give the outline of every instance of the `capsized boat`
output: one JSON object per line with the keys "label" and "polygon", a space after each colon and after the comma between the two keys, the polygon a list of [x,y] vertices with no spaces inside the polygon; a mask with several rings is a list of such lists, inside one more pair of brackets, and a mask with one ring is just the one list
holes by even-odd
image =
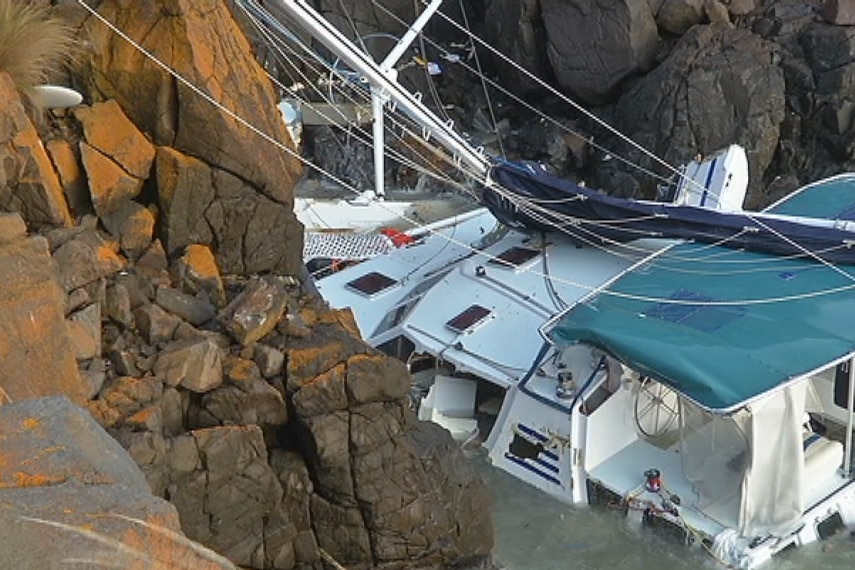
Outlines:
{"label": "capsized boat", "polygon": [[[351,307],[365,338],[375,346],[408,362],[414,377],[414,401],[423,407],[420,416],[446,425],[459,440],[482,442],[493,465],[569,504],[610,504],[645,525],[666,528],[687,543],[699,545],[728,566],[753,569],[788,547],[804,545],[855,526],[855,488],[850,470],[855,346],[855,266],[834,265],[810,255],[777,255],[688,240],[647,237],[631,240],[580,243],[562,231],[526,232],[499,224],[491,212],[482,210],[475,217],[319,281],[318,288],[334,307]],[[799,216],[834,221],[855,206],[855,176],[843,175],[806,186],[764,212],[769,216]],[[744,186],[717,188],[724,203],[744,194]],[[718,171],[720,180],[735,179]],[[712,159],[691,167],[710,166]]]}

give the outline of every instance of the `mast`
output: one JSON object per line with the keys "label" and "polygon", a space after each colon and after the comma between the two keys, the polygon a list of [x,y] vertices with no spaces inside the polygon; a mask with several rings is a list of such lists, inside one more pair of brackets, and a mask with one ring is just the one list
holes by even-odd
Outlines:
{"label": "mast", "polygon": [[304,0],[280,0],[281,7],[309,33],[354,70],[370,85],[374,115],[373,129],[375,141],[374,157],[375,163],[376,193],[383,195],[383,106],[390,100],[422,126],[425,140],[433,136],[454,155],[455,162],[464,163],[486,181],[488,161],[483,152],[474,148],[451,128],[453,124],[443,122],[421,102],[420,98],[408,92],[397,81],[397,72],[393,66],[439,6],[443,0],[433,0],[430,7],[426,9],[382,63],[378,64],[326,20],[310,5]]}

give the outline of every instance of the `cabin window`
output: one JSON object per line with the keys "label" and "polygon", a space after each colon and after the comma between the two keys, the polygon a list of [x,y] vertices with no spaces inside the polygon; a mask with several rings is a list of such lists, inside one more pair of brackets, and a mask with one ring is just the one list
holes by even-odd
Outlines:
{"label": "cabin window", "polygon": [[487,262],[496,265],[517,268],[523,264],[536,257],[541,253],[537,250],[523,247],[515,246],[504,251],[493,259]]}
{"label": "cabin window", "polygon": [[835,405],[846,410],[848,406],[849,382],[849,368],[852,361],[844,361],[836,366],[834,380],[834,395],[833,400]]}
{"label": "cabin window", "polygon": [[486,320],[491,315],[492,311],[480,305],[472,305],[453,318],[446,322],[446,326],[453,331],[459,334],[469,331]]}
{"label": "cabin window", "polygon": [[745,314],[745,308],[737,306],[725,306],[708,304],[717,300],[711,297],[686,289],[679,289],[669,296],[669,300],[680,301],[676,303],[664,302],[655,304],[643,314],[647,316],[679,324],[705,332],[713,332]]}
{"label": "cabin window", "polygon": [[355,279],[347,283],[347,287],[369,297],[372,296],[397,284],[397,281],[385,275],[378,272],[370,272]]}

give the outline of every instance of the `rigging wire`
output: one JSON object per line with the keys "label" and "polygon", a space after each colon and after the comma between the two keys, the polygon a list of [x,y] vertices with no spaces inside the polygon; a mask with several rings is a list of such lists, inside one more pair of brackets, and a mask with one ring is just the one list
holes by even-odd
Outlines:
{"label": "rigging wire", "polygon": [[[660,175],[624,157],[597,143],[591,138],[553,118],[522,98],[488,77],[481,74],[474,68],[465,63],[463,59],[453,58],[457,64],[489,85],[518,104],[565,132],[583,140],[592,147],[610,156],[620,162],[627,165],[653,179],[665,183],[672,183],[672,178]],[[380,3],[374,0],[376,6],[386,13],[385,14],[403,24],[403,20]],[[447,54],[449,52],[439,44],[427,38],[428,43],[435,48]],[[691,187],[690,192],[700,192]],[[686,178],[683,174],[679,178]]]}
{"label": "rigging wire", "polygon": [[[622,292],[598,286],[593,286],[527,269],[528,272],[568,286],[575,287],[594,295],[600,294],[637,302],[677,305],[720,307],[766,305],[812,299],[830,295],[855,291],[855,283],[848,284],[795,294],[761,298],[750,298],[727,300],[708,300],[704,301],[668,298]],[[315,165],[275,138],[257,127],[212,97],[131,38],[123,31],[82,0],[77,0],[77,3],[116,34],[180,83],[247,129],[309,167],[325,175],[343,187],[359,194],[358,190],[332,174]],[[476,256],[490,260],[499,260],[495,256],[427,227],[404,215],[402,218],[432,235],[439,235],[444,239],[472,252]],[[849,278],[854,277],[840,268],[829,264]]]}
{"label": "rigging wire", "polygon": [[[402,164],[465,192],[470,190],[441,171],[421,154],[418,150],[396,133],[393,133],[400,143],[429,165],[433,166],[436,172],[431,172],[392,148],[385,148],[385,154]],[[274,38],[253,15],[247,12],[247,16],[269,43],[275,48],[275,52],[299,73],[304,82],[310,85],[322,100],[326,100],[324,95],[305,74],[291,60],[282,50],[282,46],[276,43]],[[283,85],[279,80],[268,73],[268,77],[278,86],[312,109],[331,124],[343,130],[346,128],[309,101],[296,95]],[[362,137],[355,137],[358,141],[368,146],[372,144],[369,133],[355,125],[355,127]],[[332,99],[330,99],[331,108],[335,110],[343,120],[347,122],[347,118]],[[351,96],[344,89],[340,89],[343,95],[354,104],[358,104],[356,98]],[[407,128],[392,118],[394,124],[418,140]],[[303,61],[316,75],[320,73],[309,62]],[[287,45],[283,44],[289,51],[296,56],[296,52]],[[335,71],[329,63],[324,62],[326,66]],[[333,83],[331,80],[330,97],[332,97],[332,87]],[[336,138],[338,144],[344,146],[340,141]]]}
{"label": "rigging wire", "polygon": [[[551,93],[600,126],[680,178],[685,180],[690,184],[700,187],[698,183],[687,177],[677,168],[636,142],[602,119],[550,85],[502,53],[497,49],[476,35],[471,33],[450,17],[438,11],[438,15],[460,31],[468,35],[471,39],[479,44],[521,73]],[[378,5],[380,0],[371,0],[373,4]],[[424,5],[426,0],[421,0]]]}

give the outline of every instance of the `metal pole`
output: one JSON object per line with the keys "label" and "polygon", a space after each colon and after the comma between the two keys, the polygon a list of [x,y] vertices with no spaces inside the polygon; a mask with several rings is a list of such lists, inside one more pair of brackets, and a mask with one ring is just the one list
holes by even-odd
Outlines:
{"label": "metal pole", "polygon": [[371,91],[373,118],[373,149],[375,180],[375,195],[382,198],[385,194],[384,175],[384,103],[382,96],[378,88],[372,87]]}
{"label": "metal pole", "polygon": [[403,54],[410,46],[435,12],[437,11],[443,0],[433,0],[425,9],[395,46],[389,53],[379,67],[385,72],[390,71],[397,63]]}
{"label": "metal pole", "polygon": [[845,442],[845,450],[843,470],[845,475],[850,474],[852,449],[853,411],[853,404],[855,404],[855,356],[849,362],[849,378],[848,391],[847,408],[848,418]]}
{"label": "metal pole", "polygon": [[468,143],[421,103],[418,98],[404,89],[379,68],[369,55],[362,52],[349,40],[320,15],[304,0],[280,0],[280,6],[308,32],[351,67],[363,75],[370,85],[380,88],[404,111],[416,120],[458,158],[479,174],[486,175],[489,163],[486,157]]}

